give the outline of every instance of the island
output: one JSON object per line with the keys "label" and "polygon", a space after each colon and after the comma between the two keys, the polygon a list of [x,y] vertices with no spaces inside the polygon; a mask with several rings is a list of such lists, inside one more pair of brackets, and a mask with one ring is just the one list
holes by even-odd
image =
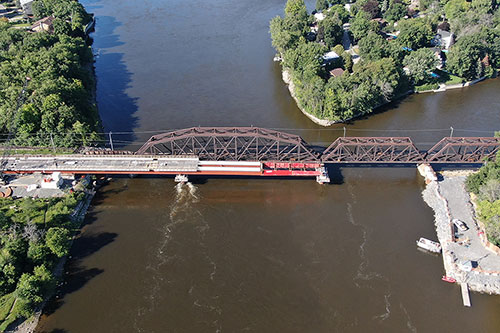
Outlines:
{"label": "island", "polygon": [[317,0],[315,10],[310,16],[303,0],[287,0],[284,17],[277,16],[270,21],[272,44],[278,52],[274,60],[281,62],[284,79],[300,110],[317,124],[327,126],[372,113],[376,108],[414,92],[440,91],[466,86],[487,78],[496,77],[500,66],[500,14],[496,2],[455,0],[441,1],[360,0],[353,3],[337,0]]}

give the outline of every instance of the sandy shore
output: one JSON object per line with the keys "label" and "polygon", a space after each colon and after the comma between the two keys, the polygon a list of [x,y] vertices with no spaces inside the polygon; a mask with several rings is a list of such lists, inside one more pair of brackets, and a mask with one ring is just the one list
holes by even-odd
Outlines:
{"label": "sandy shore", "polygon": [[[455,172],[441,174],[437,181],[431,181],[423,192],[423,199],[435,212],[435,225],[438,239],[442,246],[443,260],[446,275],[455,278],[459,283],[466,282],[471,290],[491,294],[500,294],[500,255],[492,248],[487,247],[482,226],[477,223],[476,215],[469,194],[465,188],[466,173]],[[452,223],[452,218],[457,218],[465,222],[469,229],[460,233]],[[468,270],[460,264],[472,261],[472,270]]]}

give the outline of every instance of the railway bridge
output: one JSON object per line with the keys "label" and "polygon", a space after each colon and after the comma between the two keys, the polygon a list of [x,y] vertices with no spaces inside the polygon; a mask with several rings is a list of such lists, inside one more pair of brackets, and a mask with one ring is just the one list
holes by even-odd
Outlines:
{"label": "railway bridge", "polygon": [[364,164],[393,165],[446,164],[477,165],[494,157],[500,148],[500,138],[490,137],[445,137],[427,150],[418,149],[409,137],[340,137],[327,147],[318,147],[309,144],[298,135],[257,127],[194,127],[152,136],[137,152],[123,151],[90,151],[83,154],[61,155],[13,155],[2,158],[1,172],[8,174],[33,173],[37,172],[46,173],[59,172],[73,174],[130,174],[175,175],[187,180],[188,175],[296,176],[315,177],[319,183],[329,182],[326,164]]}

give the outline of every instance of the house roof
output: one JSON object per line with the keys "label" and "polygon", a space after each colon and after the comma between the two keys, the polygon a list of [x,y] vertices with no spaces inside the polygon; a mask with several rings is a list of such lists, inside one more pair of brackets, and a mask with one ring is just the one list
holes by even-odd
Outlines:
{"label": "house roof", "polygon": [[336,77],[343,75],[343,74],[345,71],[341,68],[336,68],[334,69],[329,72],[331,76]]}
{"label": "house roof", "polygon": [[52,26],[53,20],[54,20],[54,16],[49,16],[34,22],[34,23],[31,27],[31,29],[33,29],[37,27],[42,25],[43,24],[50,26]]}
{"label": "house roof", "polygon": [[325,17],[325,15],[324,14],[320,12],[321,13],[315,13],[314,16],[317,21],[322,21]]}
{"label": "house roof", "polygon": [[437,34],[441,36],[441,38],[450,38],[452,35],[453,34],[449,32],[441,29],[438,29],[437,32]]}
{"label": "house roof", "polygon": [[22,6],[26,4],[32,3],[34,0],[20,0],[21,7]]}
{"label": "house roof", "polygon": [[339,58],[339,56],[336,52],[332,51],[329,52],[323,55],[323,59],[326,60],[332,60],[338,58]]}

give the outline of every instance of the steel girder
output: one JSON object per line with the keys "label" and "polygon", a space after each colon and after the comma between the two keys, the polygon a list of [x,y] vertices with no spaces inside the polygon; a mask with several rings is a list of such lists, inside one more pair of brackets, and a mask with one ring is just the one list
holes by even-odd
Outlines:
{"label": "steel girder", "polygon": [[290,134],[272,130],[254,127],[194,127],[153,136],[138,150],[136,154],[193,155],[197,155],[201,160],[268,161],[318,161],[318,153],[314,152],[300,136]]}
{"label": "steel girder", "polygon": [[284,161],[340,163],[480,163],[489,158],[493,158],[500,148],[500,138],[486,137],[468,137],[444,138],[426,152],[418,150],[409,137],[340,137],[320,154],[318,153],[299,136],[278,131],[255,127],[194,127],[152,136],[135,154],[195,155],[204,160],[267,161]]}
{"label": "steel girder", "polygon": [[321,157],[321,161],[326,163],[330,162],[343,163],[418,163],[423,161],[423,156],[408,137],[340,137],[325,150]]}
{"label": "steel girder", "polygon": [[462,137],[452,138],[448,137],[441,140],[429,150],[427,152],[425,156],[425,160],[430,163],[482,163],[485,159],[489,159],[493,158],[500,148],[500,138],[488,137]]}

